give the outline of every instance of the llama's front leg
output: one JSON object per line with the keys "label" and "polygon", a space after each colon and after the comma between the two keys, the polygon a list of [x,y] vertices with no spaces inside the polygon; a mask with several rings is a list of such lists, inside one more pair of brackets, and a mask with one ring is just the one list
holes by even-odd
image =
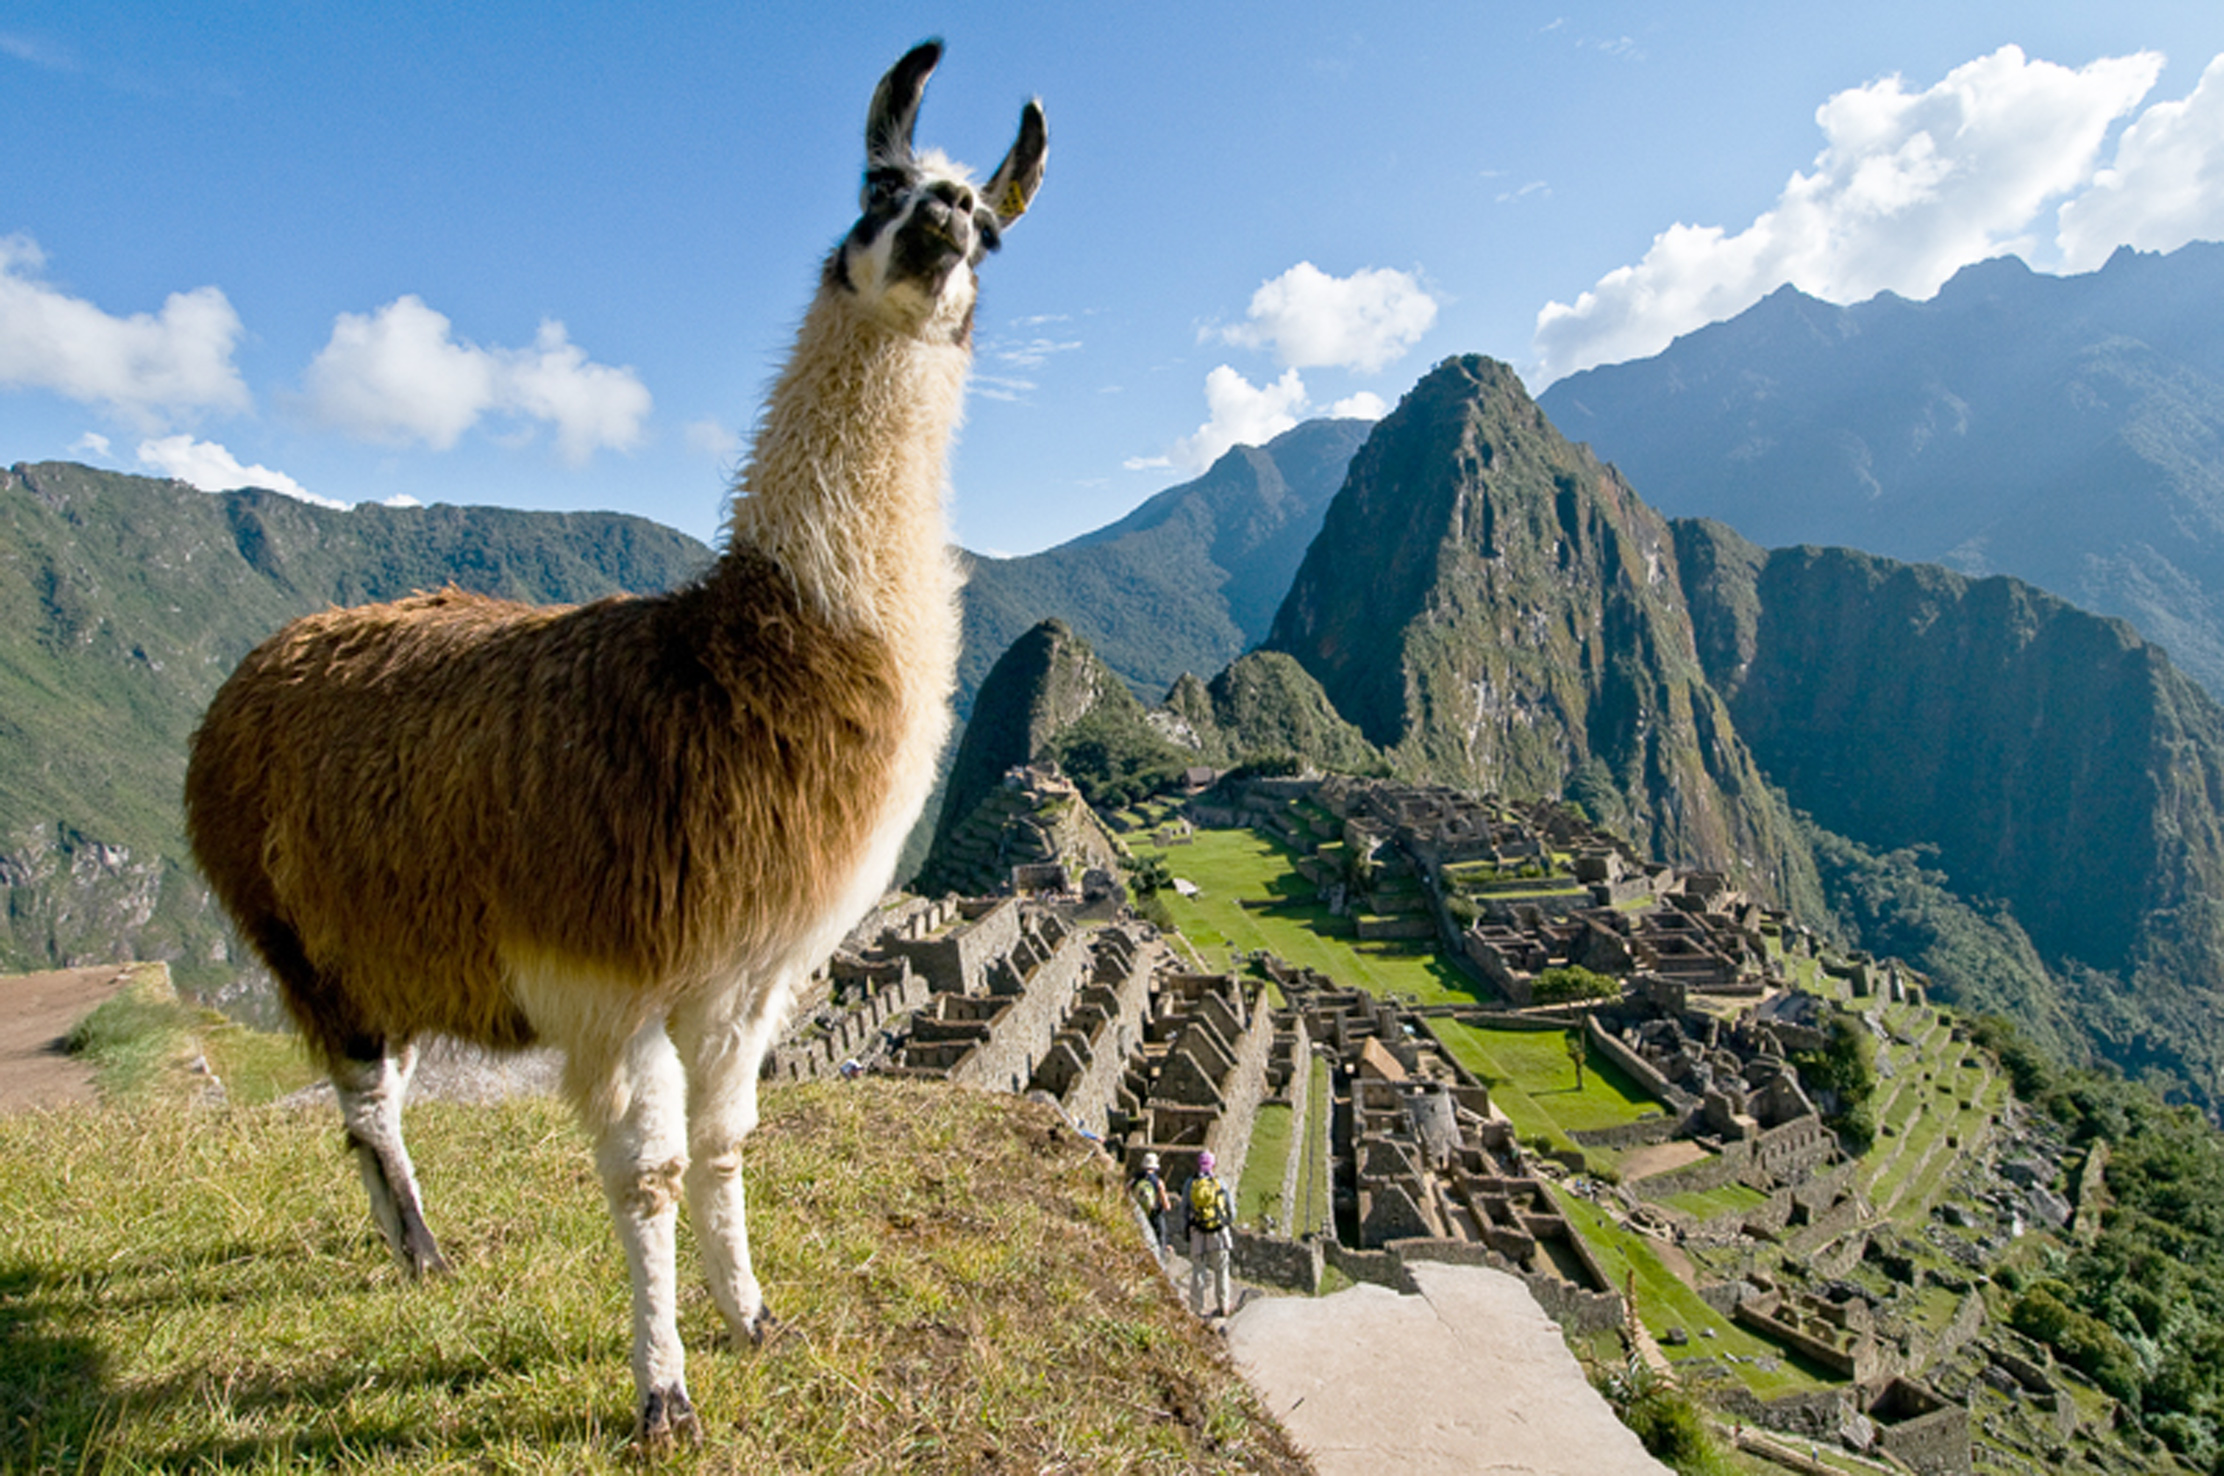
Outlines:
{"label": "llama's front leg", "polygon": [[395,1257],[412,1276],[447,1273],[449,1268],[422,1216],[420,1196],[402,1134],[401,1112],[418,1054],[412,1044],[396,1055],[383,1053],[372,1059],[338,1061],[330,1072],[346,1126],[347,1140],[356,1158],[375,1220]]}
{"label": "llama's front leg", "polygon": [[737,1343],[760,1343],[775,1320],[766,1305],[752,1266],[746,1223],[741,1144],[758,1120],[758,1076],[776,1024],[760,1013],[737,1021],[710,1014],[681,1015],[673,1022],[687,1068],[690,1161],[686,1181],[690,1212],[699,1243],[707,1284]]}
{"label": "llama's front leg", "polygon": [[685,1387],[683,1350],[678,1333],[675,1252],[678,1202],[687,1165],[683,1123],[685,1086],[680,1064],[661,1019],[652,1019],[627,1041],[603,1081],[584,1080],[580,1052],[573,1055],[567,1074],[596,1142],[597,1164],[628,1265],[632,1292],[632,1363],[638,1397],[636,1442],[648,1449],[701,1442],[701,1427]]}

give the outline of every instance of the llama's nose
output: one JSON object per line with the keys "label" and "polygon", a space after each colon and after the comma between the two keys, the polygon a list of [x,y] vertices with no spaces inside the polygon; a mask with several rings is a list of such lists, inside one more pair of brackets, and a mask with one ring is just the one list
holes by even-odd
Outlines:
{"label": "llama's nose", "polygon": [[948,200],[937,194],[922,199],[915,209],[914,218],[920,228],[932,238],[961,251],[965,248],[964,234],[970,226],[970,217],[956,211]]}

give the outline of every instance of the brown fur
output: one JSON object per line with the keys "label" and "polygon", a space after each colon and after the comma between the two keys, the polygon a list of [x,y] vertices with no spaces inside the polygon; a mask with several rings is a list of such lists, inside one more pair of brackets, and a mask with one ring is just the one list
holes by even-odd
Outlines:
{"label": "brown fur", "polygon": [[275,926],[291,930],[325,987],[280,968],[289,1006],[322,1056],[362,1058],[364,1044],[436,1032],[499,1047],[526,1043],[532,1032],[505,991],[504,947],[556,953],[652,992],[727,974],[742,957],[778,949],[780,926],[840,891],[879,815],[905,680],[886,641],[808,617],[785,580],[761,558],[738,554],[701,583],[668,596],[544,610],[452,591],[298,620],[248,657],[211,706],[195,744],[186,802],[193,843],[212,884],[259,946]]}

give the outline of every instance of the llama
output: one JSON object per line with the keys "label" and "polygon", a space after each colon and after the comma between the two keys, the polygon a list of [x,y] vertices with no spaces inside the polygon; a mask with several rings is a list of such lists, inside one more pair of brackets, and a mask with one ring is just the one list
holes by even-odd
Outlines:
{"label": "llama", "polygon": [[675,1224],[684,1191],[713,1297],[736,1340],[759,1341],[770,1320],[748,1252],[739,1146],[756,1121],[760,1065],[797,988],[891,880],[899,847],[923,806],[949,726],[959,625],[943,507],[948,443],[961,411],[979,263],[1029,205],[1043,175],[1048,134],[1039,101],[1025,104],[1016,143],[986,184],[911,138],[939,41],[907,53],[878,83],[868,113],[861,216],[830,255],[738,478],[721,556],[697,583],[665,595],[545,609],[449,591],[295,620],[250,654],[215,697],[194,738],[184,798],[191,844],[212,888],[273,975],[312,1052],[330,1072],[376,1222],[412,1275],[447,1270],[425,1219],[400,1120],[419,1037],[441,1034],[503,1050],[545,1041],[564,1052],[563,1088],[584,1123],[629,1267],[639,1443],[700,1442],[676,1321]]}

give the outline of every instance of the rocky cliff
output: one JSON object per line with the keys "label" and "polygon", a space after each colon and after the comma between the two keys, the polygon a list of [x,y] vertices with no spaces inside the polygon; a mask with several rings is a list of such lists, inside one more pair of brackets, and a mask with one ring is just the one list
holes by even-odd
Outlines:
{"label": "rocky cliff", "polygon": [[2224,1034],[2215,1013],[2224,984],[2224,708],[2123,621],[2090,614],[2017,579],[1977,578],[1840,549],[1762,550],[1716,522],[1677,522],[1675,540],[1707,673],[1766,774],[1821,826],[1879,852],[1919,846],[1960,897],[2004,901],[2037,953],[2077,997],[2067,1007],[2097,1052],[2133,1070],[2177,1072],[2206,1101],[2224,1091]]}
{"label": "rocky cliff", "polygon": [[1765,545],[1836,544],[1975,574],[2011,573],[2097,612],[2125,616],[2216,695],[2224,692],[2224,244],[2194,242],[2166,255],[2121,249],[2097,272],[2056,278],[2008,256],[1963,269],[1926,302],[1885,294],[1860,304],[1834,306],[1785,287],[1731,320],[1688,334],[1658,356],[1570,375],[1539,398],[1559,426],[1620,466],[1655,506],[1672,515],[1716,517]]}
{"label": "rocky cliff", "polygon": [[957,708],[969,715],[974,691],[1000,653],[1039,621],[1056,617],[1089,642],[1102,660],[1147,699],[1159,697],[1182,672],[1214,673],[1262,638],[1344,475],[1345,466],[1370,429],[1365,421],[1321,420],[1298,426],[1262,446],[1238,446],[1225,453],[1201,478],[1166,490],[1112,524],[1051,550],[1017,559],[970,556]]}

